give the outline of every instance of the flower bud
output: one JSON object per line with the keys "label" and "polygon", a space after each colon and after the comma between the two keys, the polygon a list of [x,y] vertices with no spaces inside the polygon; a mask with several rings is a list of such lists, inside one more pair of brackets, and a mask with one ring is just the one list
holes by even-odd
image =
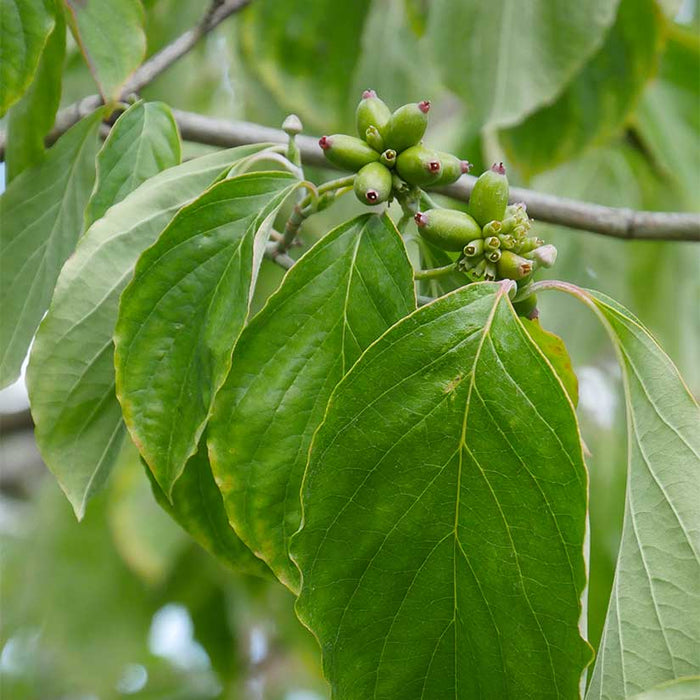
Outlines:
{"label": "flower bud", "polygon": [[495,263],[499,261],[502,255],[500,249],[493,249],[485,252],[485,256],[488,261]]}
{"label": "flower bud", "polygon": [[354,181],[354,191],[357,197],[363,204],[370,205],[374,205],[382,203],[388,200],[391,194],[392,188],[392,177],[391,173],[385,166],[377,162],[373,162],[366,165],[360,169]]}
{"label": "flower bud", "polygon": [[484,249],[484,242],[482,238],[478,238],[471,241],[463,248],[463,252],[465,256],[470,257],[474,257],[478,256],[482,254]]}
{"label": "flower bud", "polygon": [[442,164],[436,152],[421,145],[417,145],[407,149],[398,155],[396,162],[396,168],[399,175],[410,184],[420,186],[424,186],[436,182],[439,178],[442,171]]}
{"label": "flower bud", "polygon": [[495,220],[489,222],[483,226],[482,233],[484,238],[497,235],[501,232],[502,228],[502,222]]}
{"label": "flower bud", "polygon": [[432,209],[424,213],[420,212],[416,213],[414,218],[417,224],[419,232],[425,239],[444,250],[453,251],[460,251],[472,241],[480,237],[480,229],[472,217],[461,211],[449,209]]}
{"label": "flower bud", "polygon": [[500,239],[496,236],[490,236],[484,239],[484,245],[486,250],[492,250],[496,249],[500,247]]}
{"label": "flower bud", "polygon": [[396,166],[397,153],[392,149],[387,149],[380,155],[380,162],[387,167],[392,169]]}
{"label": "flower bud", "polygon": [[494,220],[500,221],[504,219],[509,193],[508,181],[505,174],[505,169],[502,163],[492,165],[491,169],[482,174],[478,179],[474,186],[470,197],[468,209],[473,218],[482,226]]}
{"label": "flower bud", "polygon": [[[359,103],[356,112],[356,124],[359,137],[365,138],[368,127],[374,127],[383,138],[386,134],[385,131],[391,116],[391,111],[387,106],[376,94],[374,90],[365,90]],[[384,148],[379,148],[380,153]]]}
{"label": "flower bud", "polygon": [[537,248],[544,245],[544,241],[538,237],[525,237],[519,242],[518,251],[520,254],[524,255],[533,251]]}
{"label": "flower bud", "polygon": [[358,171],[366,164],[379,160],[379,154],[364,141],[354,137],[342,134],[321,137],[319,144],[328,160],[340,168],[353,171]]}
{"label": "flower bud", "polygon": [[502,252],[497,264],[498,273],[500,278],[517,280],[521,280],[533,271],[533,266],[532,262],[513,252],[506,250]]}
{"label": "flower bud", "polygon": [[397,109],[392,115],[386,128],[385,139],[386,145],[400,153],[404,150],[419,143],[426,131],[428,120],[427,114],[430,108],[430,101],[424,101],[419,103],[409,103]]}
{"label": "flower bud", "polygon": [[487,261],[484,272],[484,281],[492,281],[496,280],[498,275],[496,265],[493,263]]}
{"label": "flower bud", "polygon": [[525,257],[535,262],[538,267],[551,268],[557,260],[557,248],[553,245],[549,244],[541,246],[526,254]]}
{"label": "flower bud", "polygon": [[378,130],[375,126],[371,126],[366,129],[365,136],[365,141],[376,151],[380,153],[384,150],[384,142],[382,136]]}
{"label": "flower bud", "polygon": [[302,122],[298,116],[294,114],[290,114],[284,119],[282,126],[283,131],[289,136],[295,136],[302,132],[303,128]]}
{"label": "flower bud", "polygon": [[514,249],[516,245],[516,242],[514,237],[510,235],[504,235],[502,234],[498,236],[500,242],[501,248],[505,249],[510,250]]}

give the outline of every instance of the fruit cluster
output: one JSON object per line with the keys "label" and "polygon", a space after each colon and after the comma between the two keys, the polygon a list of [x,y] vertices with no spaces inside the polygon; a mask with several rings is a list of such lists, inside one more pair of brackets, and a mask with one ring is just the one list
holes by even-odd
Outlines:
{"label": "fruit cluster", "polygon": [[324,136],[318,141],[327,159],[340,168],[355,171],[354,192],[361,202],[368,205],[380,204],[396,197],[404,209],[413,212],[418,231],[425,240],[444,250],[460,253],[455,266],[473,281],[509,279],[517,282],[516,310],[522,315],[533,317],[537,316],[535,296],[528,293],[534,272],[541,267],[552,267],[558,254],[555,247],[530,234],[531,223],[523,203],[509,205],[509,186],[503,163],[495,164],[478,178],[471,192],[467,212],[443,208],[416,211],[418,202],[424,200],[420,187],[451,184],[470,169],[470,164],[451,154],[432,150],[421,143],[427,127],[430,102],[426,101],[404,105],[392,113],[373,90],[366,90],[356,110],[356,124],[359,138],[343,134]]}
{"label": "fruit cluster", "polygon": [[421,142],[427,127],[430,102],[409,103],[392,112],[373,90],[365,90],[356,111],[356,125],[359,138],[343,134],[324,136],[318,141],[327,159],[338,167],[357,172],[354,184],[355,194],[362,203],[369,205],[379,204],[390,200],[395,191],[403,191],[409,186],[445,185],[456,181],[462,173],[468,172],[470,164],[451,154],[437,151],[424,146]]}

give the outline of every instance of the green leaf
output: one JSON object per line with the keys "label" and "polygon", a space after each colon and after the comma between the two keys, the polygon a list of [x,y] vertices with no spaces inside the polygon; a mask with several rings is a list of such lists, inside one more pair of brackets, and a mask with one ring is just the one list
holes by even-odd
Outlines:
{"label": "green leaf", "polygon": [[697,175],[700,170],[700,119],[700,82],[697,77],[700,70],[700,37],[697,31],[684,29],[675,26],[671,32],[658,77],[646,90],[637,111],[635,123],[637,132],[657,164],[679,188],[684,198],[683,207],[694,210],[700,210]]}
{"label": "green leaf", "polygon": [[54,26],[54,19],[46,0],[0,0],[0,35],[3,39],[0,43],[0,117],[4,116],[10,106],[20,98],[31,82],[37,67],[42,50],[47,39]]}
{"label": "green leaf", "polygon": [[573,370],[572,363],[564,341],[557,335],[542,328],[539,321],[519,317],[519,320],[533,341],[550,363],[561,381],[574,407],[578,405],[578,380]]}
{"label": "green leaf", "polygon": [[303,525],[291,542],[291,553],[303,576],[296,612],[317,637],[325,654],[324,670],[338,698],[577,698],[580,676],[590,657],[590,649],[579,633],[580,601],[586,578],[583,552],[587,504],[587,480],[574,409],[550,366],[522,328],[506,297],[507,284],[481,283],[468,286],[435,301],[396,324],[367,350],[331,395],[326,416],[313,441],[302,491]]}
{"label": "green leaf", "polygon": [[234,163],[261,150],[264,146],[256,145],[231,149],[193,160],[165,171],[150,179],[112,208],[85,233],[75,253],[62,270],[51,306],[38,331],[32,350],[27,377],[37,442],[44,460],[59,482],[79,518],[84,514],[87,501],[105,481],[119,452],[125,431],[114,389],[113,336],[120,295],[132,273],[135,262],[142,251],[151,244],[179,210],[225,173]]}
{"label": "green leaf", "polygon": [[531,174],[547,170],[578,155],[590,145],[607,141],[622,129],[624,123],[636,105],[643,88],[656,69],[662,46],[664,22],[655,0],[622,0],[615,23],[598,52],[553,104],[541,108],[516,127],[501,134],[501,140],[509,159],[521,165],[524,172]]}
{"label": "green leaf", "polygon": [[104,99],[107,103],[119,99],[121,91],[128,78],[142,62],[146,49],[146,36],[143,28],[144,20],[144,12],[139,0],[64,0],[68,15],[71,30]]}
{"label": "green leaf", "polygon": [[209,444],[212,467],[230,518],[239,535],[291,590],[298,590],[300,576],[288,556],[288,538],[300,525],[299,490],[313,433],[321,422],[330,392],[365,348],[384,331],[415,308],[413,273],[402,242],[388,216],[364,215],[343,224],[323,238],[289,271],[282,285],[242,333],[234,353],[230,372],[216,400],[209,428]]}
{"label": "green leaf", "polygon": [[20,368],[39,323],[50,302],[61,267],[72,252],[82,232],[84,211],[95,177],[94,161],[98,146],[98,129],[102,114],[98,111],[79,122],[63,135],[50,151],[43,163],[25,171],[12,182],[0,198],[0,219],[3,223],[0,233],[0,306],[3,318],[3,327],[0,339],[0,387],[10,384],[19,376]]}
{"label": "green leaf", "polygon": [[628,459],[627,492],[622,538],[604,632],[586,698],[624,698],[678,677],[700,673],[700,541],[700,510],[697,505],[700,485],[700,410],[671,361],[641,324],[623,307],[604,295],[563,283],[547,282],[548,286],[574,295],[592,309],[603,323],[616,348],[623,373],[628,423]]}
{"label": "green leaf", "polygon": [[148,466],[144,464],[155,497],[161,507],[208,552],[234,570],[259,576],[270,576],[270,572],[266,565],[252,553],[236,534],[228,521],[222,497],[214,480],[207,455],[206,445],[202,445],[188,461],[182,474],[172,489],[171,501],[159,485]]}
{"label": "green leaf", "polygon": [[678,679],[658,686],[651,690],[634,696],[631,700],[696,700],[700,695],[700,676],[693,676]]}
{"label": "green leaf", "polygon": [[316,0],[304,3],[291,3],[286,0],[256,0],[240,18],[240,40],[246,67],[257,76],[284,109],[298,113],[309,128],[325,130],[352,123],[348,117],[347,102],[361,39],[364,20],[369,8],[370,0],[355,0],[349,3],[339,3],[335,0]]}
{"label": "green leaf", "polygon": [[86,226],[103,216],[109,207],[120,201],[144,181],[161,171],[178,164],[181,156],[180,140],[176,123],[168,106],[159,102],[138,102],[125,111],[117,120],[97,157],[97,180],[86,211]]}
{"label": "green leaf", "polygon": [[251,295],[267,236],[281,205],[300,182],[290,173],[249,173],[216,184],[195,201],[181,210],[156,241],[139,259],[133,279],[122,295],[114,338],[117,393],[128,430],[161,487],[169,496],[186,463],[196,450],[216,393],[229,371],[232,349],[248,315]]}
{"label": "green leaf", "polygon": [[58,13],[55,19],[54,27],[46,43],[33,80],[27,91],[8,113],[5,156],[6,166],[6,179],[8,183],[24,170],[39,163],[43,159],[45,152],[44,139],[53,126],[56,113],[60,102],[66,35],[65,24],[62,13]]}
{"label": "green leaf", "polygon": [[514,125],[538,107],[555,99],[601,44],[607,31],[613,23],[619,0],[583,0],[573,3],[568,0],[532,0],[526,4],[505,0],[496,0],[486,3],[481,0],[433,0],[430,7],[426,39],[439,63],[445,81],[450,88],[464,99],[478,123],[500,126]]}

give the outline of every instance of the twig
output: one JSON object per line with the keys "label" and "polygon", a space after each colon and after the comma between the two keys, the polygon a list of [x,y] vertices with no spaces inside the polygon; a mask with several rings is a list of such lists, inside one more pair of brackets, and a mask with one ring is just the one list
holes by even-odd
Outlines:
{"label": "twig", "polygon": [[[134,93],[138,93],[174,63],[184,56],[205,36],[219,25],[223,20],[247,6],[252,0],[213,0],[208,11],[198,25],[185,32],[171,43],[145,61],[134,73],[126,83],[122,92],[122,99],[126,99]],[[103,103],[102,97],[96,94],[84,98],[60,111],[57,115],[54,126],[46,140],[49,145],[53,143],[66,131],[81,119],[100,107]],[[4,161],[5,141],[5,132],[0,134],[0,157]]]}

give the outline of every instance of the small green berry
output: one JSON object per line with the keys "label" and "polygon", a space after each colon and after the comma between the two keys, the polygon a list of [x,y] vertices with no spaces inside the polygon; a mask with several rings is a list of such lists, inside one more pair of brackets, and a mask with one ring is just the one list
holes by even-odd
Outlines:
{"label": "small green berry", "polygon": [[379,154],[364,141],[354,137],[342,134],[321,137],[319,144],[328,160],[340,168],[353,171],[358,171],[366,164],[379,160]]}
{"label": "small green berry", "polygon": [[440,177],[442,170],[442,164],[436,152],[421,145],[415,145],[405,150],[397,156],[396,167],[398,173],[404,180],[410,184],[420,186],[425,186],[436,182]]}
{"label": "small green berry", "polygon": [[432,184],[441,186],[453,183],[464,173],[468,173],[471,168],[471,164],[465,160],[461,160],[452,154],[437,151],[437,155],[442,165],[442,172],[437,181]]}
{"label": "small green berry", "polygon": [[409,103],[397,109],[392,115],[386,128],[385,141],[386,145],[400,153],[404,150],[419,143],[426,131],[428,120],[427,116],[430,106],[430,101],[423,101],[419,103]]}
{"label": "small green berry", "polygon": [[484,246],[484,242],[482,238],[478,238],[471,241],[463,248],[463,252],[465,256],[470,257],[475,257],[481,255],[483,252]]}
{"label": "small green berry", "polygon": [[419,232],[425,239],[444,250],[451,251],[460,251],[471,242],[480,237],[480,228],[471,216],[461,211],[448,209],[432,209],[426,212],[418,212],[414,216]]}
{"label": "small green berry", "polygon": [[385,166],[377,162],[373,162],[368,164],[361,168],[356,177],[354,183],[354,191],[357,197],[363,204],[370,205],[374,205],[379,204],[388,200],[391,194],[392,188],[392,174]]}
{"label": "small green berry", "polygon": [[385,136],[386,128],[391,117],[391,111],[387,106],[376,94],[375,90],[365,90],[359,103],[356,112],[356,124],[359,137],[365,138],[368,127],[374,127],[378,131],[380,135]]}
{"label": "small green berry", "polygon": [[493,220],[502,221],[505,215],[509,194],[509,188],[503,163],[493,164],[491,169],[482,174],[474,185],[470,198],[468,209],[470,213],[480,226],[484,226]]}
{"label": "small green berry", "polygon": [[501,254],[497,268],[499,277],[505,279],[522,280],[533,271],[533,263],[525,258],[511,251],[504,250]]}

